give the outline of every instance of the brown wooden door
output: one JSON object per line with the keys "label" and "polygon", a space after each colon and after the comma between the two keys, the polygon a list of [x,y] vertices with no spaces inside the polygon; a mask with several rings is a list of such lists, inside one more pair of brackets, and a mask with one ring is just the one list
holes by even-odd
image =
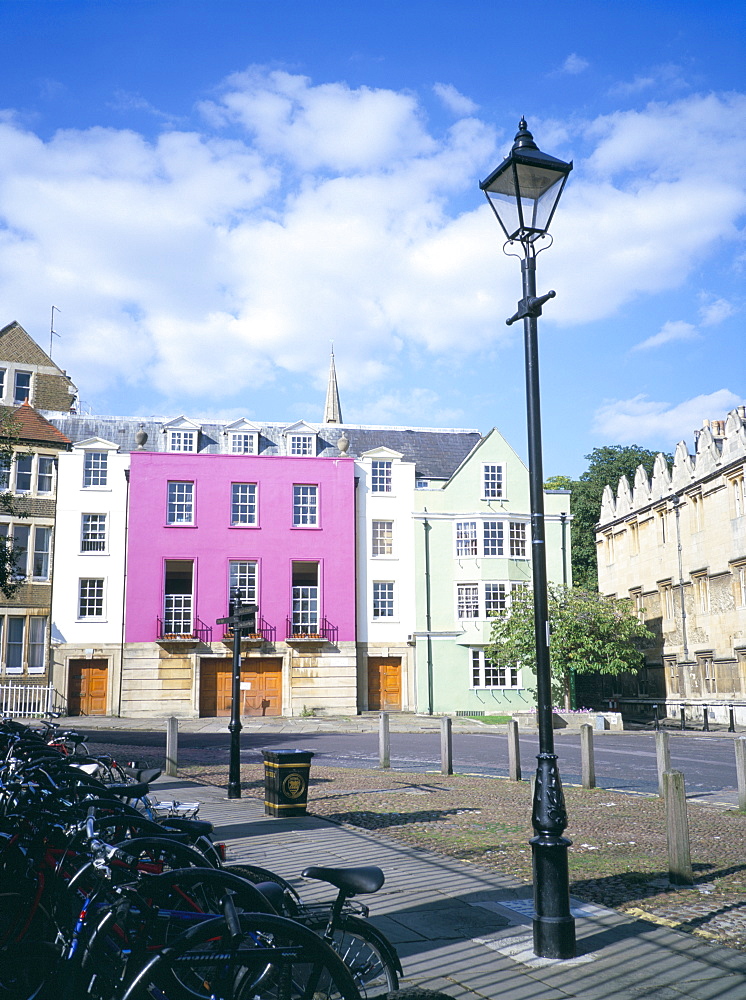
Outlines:
{"label": "brown wooden door", "polygon": [[368,709],[386,711],[401,709],[401,658],[368,657]]}
{"label": "brown wooden door", "polygon": [[[243,660],[241,667],[241,684],[250,686],[241,688],[241,714],[248,716],[280,716],[282,706],[282,662],[280,658]],[[232,696],[232,659],[227,658],[215,660],[202,659],[200,674],[200,713],[201,717],[230,716]]]}
{"label": "brown wooden door", "polygon": [[282,706],[282,659],[269,658],[260,660],[251,660],[245,663],[241,676],[242,683],[250,686],[242,689],[242,714],[249,716],[280,716]]}
{"label": "brown wooden door", "polygon": [[71,716],[86,715],[106,715],[108,680],[108,661],[104,659],[71,659],[69,663],[68,698],[68,711]]}

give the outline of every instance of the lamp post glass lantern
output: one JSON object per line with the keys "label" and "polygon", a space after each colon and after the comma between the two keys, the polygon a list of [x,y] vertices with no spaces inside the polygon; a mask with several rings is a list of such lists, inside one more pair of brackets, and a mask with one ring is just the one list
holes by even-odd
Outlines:
{"label": "lamp post glass lantern", "polygon": [[509,325],[523,318],[524,327],[529,473],[532,537],[532,570],[537,687],[537,718],[539,733],[539,747],[532,815],[535,836],[531,838],[535,912],[533,934],[535,955],[566,960],[575,956],[575,923],[569,909],[569,884],[567,852],[571,842],[562,835],[567,825],[567,815],[554,746],[545,539],[537,319],[545,303],[556,295],[554,291],[536,297],[536,255],[549,244],[542,246],[572,165],[540,151],[522,118],[511,153],[480,185],[507,239],[505,253],[516,244],[520,247],[523,295],[516,313],[505,322]]}

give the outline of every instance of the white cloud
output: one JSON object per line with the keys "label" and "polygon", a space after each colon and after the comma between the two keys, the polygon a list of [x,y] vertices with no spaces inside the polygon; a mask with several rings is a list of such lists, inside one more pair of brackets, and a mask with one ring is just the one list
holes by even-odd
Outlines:
{"label": "white cloud", "polygon": [[693,325],[684,321],[667,321],[659,332],[634,346],[632,350],[636,351],[654,348],[673,342],[701,339],[701,335]]}
{"label": "white cloud", "polygon": [[595,412],[593,429],[608,441],[622,444],[652,442],[662,450],[669,451],[680,440],[691,441],[694,430],[701,427],[704,418],[721,419],[733,408],[744,403],[744,399],[725,388],[709,394],[700,395],[677,404],[653,401],[643,394],[626,400],[609,401]]}
{"label": "white cloud", "polygon": [[734,305],[725,299],[719,298],[709,298],[703,297],[703,302],[700,308],[700,322],[702,326],[710,326],[719,324],[734,315],[737,311]]}
{"label": "white cloud", "polygon": [[477,111],[478,107],[472,100],[459,92],[453,85],[447,84],[437,83],[433,85],[433,91],[447,109],[458,115],[472,115]]}
{"label": "white cloud", "polygon": [[571,53],[565,60],[562,66],[562,72],[572,75],[577,75],[585,71],[589,67],[589,62],[575,53]]}
{"label": "white cloud", "polygon": [[387,168],[396,161],[436,151],[436,144],[423,127],[416,97],[408,93],[362,87],[355,90],[340,82],[312,86],[308,78],[281,71],[264,72],[256,68],[229,77],[218,99],[201,104],[203,113],[214,125],[239,124],[253,137],[259,149],[269,154],[282,156],[304,172],[327,169],[343,172]]}
{"label": "white cloud", "polygon": [[[89,394],[115,383],[147,384],[187,405],[186,395],[223,404],[228,371],[232,391],[247,393],[287,372],[312,375],[323,388],[330,339],[338,343],[337,371],[350,392],[383,382],[417,351],[465,360],[514,336],[503,324],[520,293],[516,262],[502,256],[499,229],[476,186],[510,145],[496,149],[494,131],[474,116],[472,102],[445,83],[437,92],[460,117],[443,133],[429,128],[421,102],[411,93],[311,81],[303,76],[254,68],[227,80],[203,110],[198,129],[165,131],[153,143],[133,131],[104,128],[60,131],[45,141],[10,115],[0,116],[0,288],[6,321],[16,318],[36,336],[48,329],[51,302],[63,310],[55,352]],[[746,96],[704,96],[599,118],[580,129],[570,122],[530,122],[541,146],[576,163],[553,226],[557,248],[541,258],[541,286],[560,292],[545,315],[552,323],[573,324],[602,319],[636,298],[681,286],[717,243],[721,253],[737,241],[739,219],[746,208]],[[728,156],[711,180],[711,122],[728,121]],[[591,143],[588,153],[572,149],[569,135]],[[421,396],[415,406],[421,412],[438,404]],[[709,321],[725,307],[710,303]]]}

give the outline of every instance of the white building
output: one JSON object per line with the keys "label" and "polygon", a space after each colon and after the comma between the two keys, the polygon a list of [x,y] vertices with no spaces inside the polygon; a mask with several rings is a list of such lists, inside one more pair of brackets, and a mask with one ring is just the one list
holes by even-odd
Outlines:
{"label": "white building", "polygon": [[66,692],[69,714],[105,714],[109,705],[117,712],[121,678],[127,513],[129,452],[121,452],[118,444],[100,437],[91,437],[75,443],[71,451],[60,455],[58,471],[58,495],[52,615],[53,680],[58,691]]}

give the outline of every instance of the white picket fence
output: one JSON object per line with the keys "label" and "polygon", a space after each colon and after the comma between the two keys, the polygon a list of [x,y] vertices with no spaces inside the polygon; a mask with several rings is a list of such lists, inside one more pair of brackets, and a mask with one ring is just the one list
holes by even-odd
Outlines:
{"label": "white picket fence", "polygon": [[55,710],[55,692],[54,685],[6,683],[0,685],[0,714],[7,717],[27,718],[41,716],[48,711]]}

